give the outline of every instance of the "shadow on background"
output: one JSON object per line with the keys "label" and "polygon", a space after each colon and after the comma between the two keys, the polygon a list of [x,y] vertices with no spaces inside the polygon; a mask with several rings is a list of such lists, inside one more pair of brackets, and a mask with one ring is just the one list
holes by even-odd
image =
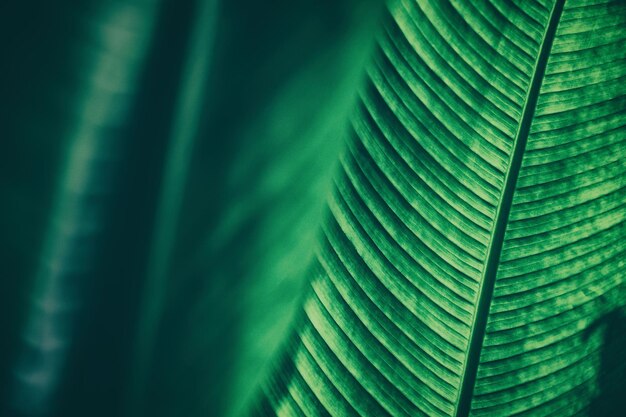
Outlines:
{"label": "shadow on background", "polygon": [[585,338],[589,338],[594,332],[602,332],[603,341],[600,353],[600,367],[597,378],[598,393],[591,403],[588,415],[595,417],[613,416],[617,417],[626,415],[626,313],[620,309],[615,309],[597,320],[586,330]]}

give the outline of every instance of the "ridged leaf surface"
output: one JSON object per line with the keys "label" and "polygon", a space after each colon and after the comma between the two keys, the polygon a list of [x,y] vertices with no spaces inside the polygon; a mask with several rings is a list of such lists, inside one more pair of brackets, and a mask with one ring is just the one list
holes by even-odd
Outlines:
{"label": "ridged leaf surface", "polygon": [[621,318],[620,310],[626,303],[626,281],[624,272],[626,113],[626,6],[623,2],[573,1],[398,1],[390,5],[388,18],[352,121],[352,140],[343,155],[312,275],[312,287],[292,338],[259,406],[262,413],[284,415],[448,416],[453,415],[595,415],[616,405],[624,376],[623,362],[607,370],[606,350],[624,340],[608,336]]}

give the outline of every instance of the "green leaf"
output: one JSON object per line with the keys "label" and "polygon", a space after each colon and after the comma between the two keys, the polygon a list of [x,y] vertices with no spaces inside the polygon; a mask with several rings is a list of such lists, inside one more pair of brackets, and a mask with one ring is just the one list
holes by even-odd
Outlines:
{"label": "green leaf", "polygon": [[[56,208],[47,214],[49,231],[36,237],[47,242],[41,256],[35,242],[25,242],[17,249],[29,259],[42,258],[42,270],[34,279],[32,295],[6,309],[21,329],[20,342],[8,349],[10,375],[3,390],[8,413],[60,415],[236,414],[245,408],[282,340],[298,302],[324,202],[342,142],[337,136],[347,125],[346,111],[352,107],[376,26],[378,2],[341,2],[277,1],[276,10],[242,1],[221,5],[214,1],[95,0],[73,10],[70,2],[59,4],[69,33],[61,32],[50,56],[77,56],[71,63],[56,63],[47,77],[34,77],[39,84],[20,104],[21,117],[15,125],[15,137],[27,136],[37,151],[47,146],[60,154],[58,170],[45,170],[58,184],[50,194]],[[46,98],[41,113],[52,111],[57,100],[62,102],[61,128],[25,135],[26,126],[40,119],[27,108],[40,95]],[[92,125],[83,121],[94,111],[113,112],[117,119]],[[59,72],[67,78],[63,87],[79,93],[84,100],[60,100]],[[36,36],[56,30],[55,23],[41,16],[33,26]],[[100,88],[118,77],[124,81],[123,91],[110,94]],[[24,260],[12,274],[27,281],[32,269]],[[21,191],[33,202],[41,188],[21,184]],[[132,10],[136,20],[116,21],[119,11]],[[109,34],[119,29],[130,34],[109,43]],[[73,135],[86,123],[96,133]],[[25,146],[26,164],[38,160]],[[16,49],[12,56],[20,58],[26,54]],[[54,303],[40,304],[52,296]],[[44,132],[53,138],[46,144]]]}
{"label": "green leaf", "polygon": [[8,151],[0,153],[1,216],[0,253],[8,254],[0,294],[0,374],[1,413],[37,416],[242,416],[248,411],[277,416],[622,415],[626,406],[626,277],[624,273],[626,222],[626,3],[614,0],[445,0],[390,0],[381,23],[376,0],[277,0],[270,2],[199,0],[90,0],[79,4],[61,2],[5,6],[0,31],[9,42],[0,77],[6,112],[0,112],[0,131]]}
{"label": "green leaf", "polygon": [[559,1],[541,2],[399,1],[393,2],[352,124],[352,141],[343,156],[320,249],[311,277],[313,286],[284,358],[279,364],[259,406],[262,413],[284,415],[534,415],[618,414],[626,364],[605,352],[624,352],[624,338],[604,336],[588,329],[604,326],[606,335],[616,334],[626,302],[623,237],[626,230],[626,106],[626,4],[618,2]]}
{"label": "green leaf", "polygon": [[[176,192],[185,191],[177,218],[166,216],[174,229],[162,242],[169,247],[152,257],[158,264],[147,278],[146,305],[138,329],[141,345],[137,348],[134,366],[143,362],[142,369],[135,369],[139,379],[136,406],[127,415],[241,415],[246,410],[276,353],[282,346],[301,297],[325,200],[342,143],[341,133],[347,126],[347,111],[353,106],[366,59],[369,55],[379,8],[376,2],[329,2],[322,5],[308,1],[284,2],[271,22],[257,22],[257,15],[267,12],[236,3],[220,4],[218,16],[217,46],[202,106],[206,118],[199,127],[188,163],[179,165],[189,171],[189,178],[170,188]],[[268,31],[270,24],[279,25],[258,41],[256,24]],[[208,19],[199,14],[197,24],[202,28]],[[172,197],[163,195],[162,201],[172,205]],[[259,57],[257,48],[269,51]],[[196,380],[193,386],[182,382]]]}

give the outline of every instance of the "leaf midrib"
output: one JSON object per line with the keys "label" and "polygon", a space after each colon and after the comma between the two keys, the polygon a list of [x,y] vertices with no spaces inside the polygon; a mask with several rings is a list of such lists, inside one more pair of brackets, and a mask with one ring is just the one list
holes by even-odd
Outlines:
{"label": "leaf midrib", "polygon": [[565,0],[557,0],[554,4],[546,30],[544,34],[525,101],[521,118],[514,140],[514,146],[497,210],[482,276],[477,296],[477,302],[468,345],[455,412],[455,417],[464,417],[469,415],[482,347],[498,269],[508,220],[518,177],[540,92],[553,42],[564,6]]}

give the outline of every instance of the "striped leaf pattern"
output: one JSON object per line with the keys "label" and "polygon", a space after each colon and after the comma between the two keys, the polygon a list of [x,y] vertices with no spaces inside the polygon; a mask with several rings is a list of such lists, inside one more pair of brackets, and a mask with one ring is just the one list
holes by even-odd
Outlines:
{"label": "striped leaf pattern", "polygon": [[609,400],[598,406],[599,384],[618,394],[624,381],[624,365],[599,372],[608,344],[620,342],[602,337],[620,316],[616,312],[626,304],[626,281],[623,256],[626,208],[626,147],[626,3],[611,1],[452,1],[400,0],[393,2],[352,121],[352,138],[342,158],[311,278],[312,287],[284,355],[266,388],[257,410],[264,415],[462,416],[467,415],[588,415],[612,409]]}
{"label": "striped leaf pattern", "polygon": [[[473,406],[476,415],[508,414],[525,412],[535,415],[572,415],[584,411],[596,395],[596,370],[599,352],[605,342],[599,337],[588,339],[587,332],[590,325],[624,303],[626,296],[624,285],[624,259],[626,223],[626,162],[624,155],[626,136],[625,104],[626,100],[626,11],[623,3],[592,4],[588,1],[567,1],[555,39],[523,160],[506,234],[482,352]],[[624,382],[624,365],[619,363],[606,377],[615,381],[604,395],[617,394]],[[604,409],[594,408],[595,415],[619,415],[625,411],[611,410],[608,403]]]}

